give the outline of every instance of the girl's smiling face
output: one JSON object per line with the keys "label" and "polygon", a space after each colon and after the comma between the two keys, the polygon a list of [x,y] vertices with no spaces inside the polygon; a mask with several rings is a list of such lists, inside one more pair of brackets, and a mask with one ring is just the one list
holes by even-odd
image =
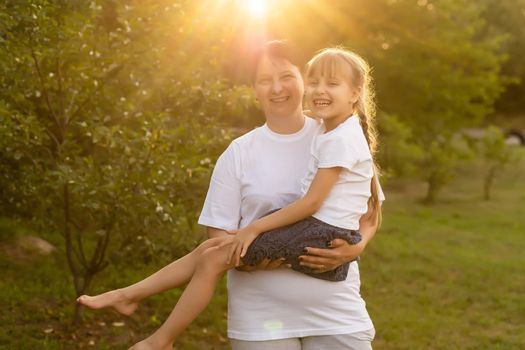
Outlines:
{"label": "girl's smiling face", "polygon": [[352,85],[352,75],[350,67],[346,67],[345,62],[336,60],[331,62],[321,62],[318,67],[310,67],[307,73],[305,84],[305,92],[306,102],[309,108],[319,117],[324,120],[327,131],[334,128],[354,113],[354,105],[358,99],[359,95],[359,90]]}

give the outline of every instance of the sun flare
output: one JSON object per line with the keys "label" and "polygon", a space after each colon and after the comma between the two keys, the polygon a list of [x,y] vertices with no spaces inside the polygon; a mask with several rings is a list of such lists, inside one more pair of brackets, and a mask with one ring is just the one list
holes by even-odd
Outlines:
{"label": "sun flare", "polygon": [[246,10],[246,11],[250,16],[259,18],[263,17],[266,13],[267,9],[267,1],[265,0],[244,0],[242,2]]}

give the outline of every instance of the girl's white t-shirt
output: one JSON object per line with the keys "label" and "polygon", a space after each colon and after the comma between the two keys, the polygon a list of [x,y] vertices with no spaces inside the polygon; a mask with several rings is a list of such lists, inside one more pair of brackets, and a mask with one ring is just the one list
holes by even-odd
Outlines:
{"label": "girl's white t-shirt", "polygon": [[335,226],[352,230],[359,230],[359,218],[368,211],[367,203],[371,194],[370,186],[373,175],[373,166],[372,157],[367,142],[360,125],[358,117],[354,115],[329,132],[325,132],[324,124],[319,129],[318,134],[314,139],[311,146],[311,157],[308,169],[308,174],[302,179],[302,195],[306,194],[319,168],[343,167],[336,183],[318,211],[313,216],[322,221]]}
{"label": "girl's white t-shirt", "polygon": [[[346,281],[334,282],[314,278],[286,268],[267,271],[244,272],[235,270],[228,271],[228,336],[233,339],[257,341],[297,337],[344,334],[368,330],[373,326],[360,293],[360,283],[358,263],[352,261]],[[217,162],[211,179],[210,186],[198,224],[226,230],[245,226],[271,210],[284,207],[301,197],[301,180],[307,172],[311,156],[311,142],[320,132],[320,126],[312,119],[306,118],[302,129],[295,134],[287,135],[276,134],[265,125],[255,129],[233,141]]]}

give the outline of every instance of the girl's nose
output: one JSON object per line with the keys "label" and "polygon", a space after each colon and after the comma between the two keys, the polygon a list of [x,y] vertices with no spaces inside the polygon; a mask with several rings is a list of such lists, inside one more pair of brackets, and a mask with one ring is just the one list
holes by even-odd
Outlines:
{"label": "girl's nose", "polygon": [[325,84],[320,83],[315,86],[314,91],[317,94],[322,94],[326,92],[326,88]]}

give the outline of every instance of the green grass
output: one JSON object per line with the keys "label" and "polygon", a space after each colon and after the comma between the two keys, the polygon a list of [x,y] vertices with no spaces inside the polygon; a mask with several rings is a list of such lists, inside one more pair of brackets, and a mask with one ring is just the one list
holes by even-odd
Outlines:
{"label": "green grass", "polygon": [[[490,201],[482,201],[481,167],[470,165],[458,170],[460,175],[444,191],[439,202],[431,206],[423,206],[418,201],[424,194],[424,186],[419,183],[392,183],[386,190],[383,227],[364,253],[361,263],[362,292],[377,330],[374,348],[379,350],[402,349],[506,349],[525,349],[525,180],[525,158],[519,165],[511,167],[499,176],[494,187],[494,198]],[[0,250],[0,267],[3,276],[0,280],[0,349],[123,349],[152,332],[169,313],[180,292],[172,291],[145,301],[133,317],[126,318],[109,311],[85,312],[85,326],[79,327],[71,324],[74,296],[65,262],[61,255],[19,260],[10,258]],[[226,292],[223,280],[212,304],[179,340],[176,349],[195,350],[208,349],[229,350],[226,340]],[[154,271],[158,266],[146,266],[140,269],[119,270],[110,267],[97,281],[94,293],[122,286],[139,279]],[[114,327],[112,322],[125,322],[124,327]],[[43,331],[51,328],[52,332],[47,334]],[[92,340],[95,346],[87,345]]]}
{"label": "green grass", "polygon": [[525,349],[525,168],[523,160],[520,165],[506,170],[495,183],[494,198],[490,201],[482,201],[481,168],[470,165],[460,170],[458,178],[445,189],[441,201],[431,206],[423,206],[417,202],[424,192],[421,186],[398,187],[396,191],[387,191],[384,225],[365,253],[361,265],[363,287],[362,291],[377,330],[375,349]]}
{"label": "green grass", "polygon": [[[105,350],[126,349],[135,342],[144,338],[155,330],[168,315],[180,295],[180,290],[171,291],[144,301],[132,317],[125,317],[109,310],[94,311],[86,310],[84,314],[84,323],[80,326],[72,324],[75,297],[69,272],[64,258],[60,255],[33,258],[19,253],[13,258],[13,254],[3,254],[6,242],[0,242],[0,267],[3,275],[0,283],[0,350],[13,350],[42,349],[50,350],[59,349],[96,349]],[[194,350],[209,349],[224,350],[229,348],[225,334],[226,326],[226,287],[223,279],[211,305],[184,334],[179,340],[175,349]],[[139,269],[120,270],[115,267],[109,268],[97,279],[93,294],[120,287],[143,278],[157,269],[157,266],[145,266]],[[124,323],[124,326],[114,326],[113,322]],[[45,333],[48,329],[52,329],[52,333]]]}

